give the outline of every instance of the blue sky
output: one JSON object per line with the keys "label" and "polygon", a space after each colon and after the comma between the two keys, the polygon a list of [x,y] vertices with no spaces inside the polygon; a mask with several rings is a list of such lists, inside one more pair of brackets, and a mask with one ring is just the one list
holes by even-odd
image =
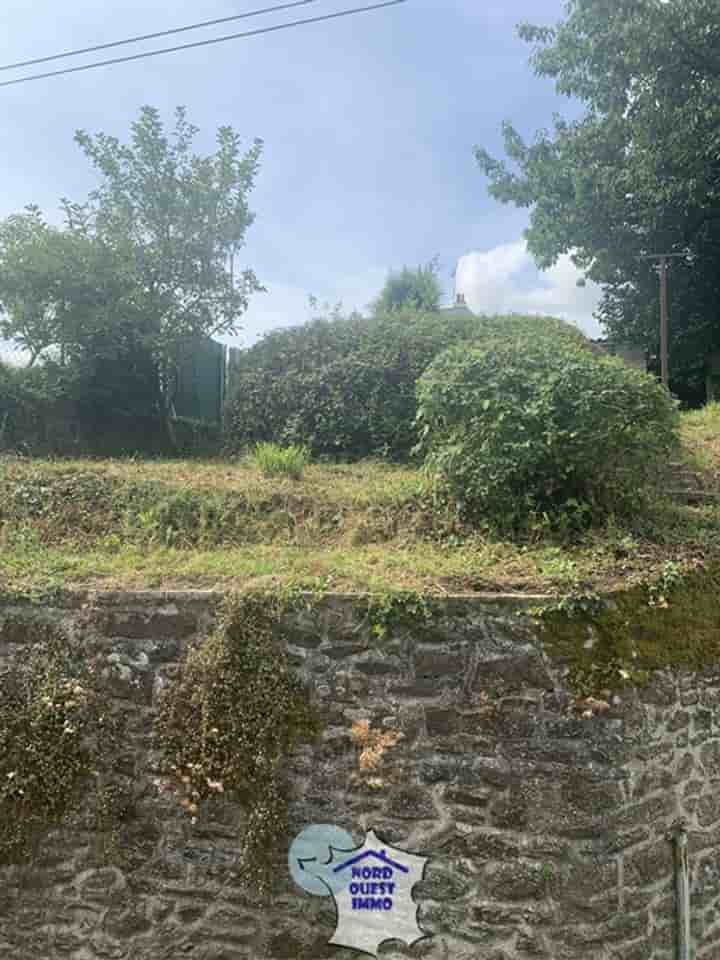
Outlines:
{"label": "blue sky", "polygon": [[[308,319],[307,295],[361,309],[376,295],[389,269],[425,263],[438,254],[448,298],[453,292],[452,272],[458,267],[458,285],[476,311],[520,310],[564,315],[595,335],[599,329],[592,318],[598,291],[575,286],[576,272],[566,260],[544,275],[536,271],[521,242],[528,214],[492,201],[473,156],[474,144],[501,154],[500,124],[508,117],[526,135],[551,124],[553,111],[576,116],[579,106],[555,94],[551,83],[535,78],[527,62],[529,50],[514,34],[517,22],[555,23],[563,14],[561,0],[513,0],[485,5],[477,0],[409,0],[405,4],[341,20],[0,89],[0,218],[36,202],[51,220],[58,220],[58,198],[84,199],[95,183],[93,171],[72,138],[77,128],[125,137],[142,104],[154,105],[170,123],[175,105],[186,105],[190,121],[201,128],[196,149],[211,151],[216,127],[229,123],[248,143],[261,136],[266,150],[251,204],[258,217],[247,236],[246,261],[269,291],[254,298],[237,342],[249,343],[263,330]],[[272,0],[211,0],[201,5],[184,0],[72,0],[60,6],[55,0],[3,0],[0,64],[269,6]],[[317,0],[304,9],[208,29],[109,53],[116,55],[204,38],[361,5],[357,0]],[[0,73],[1,80],[21,73]]]}

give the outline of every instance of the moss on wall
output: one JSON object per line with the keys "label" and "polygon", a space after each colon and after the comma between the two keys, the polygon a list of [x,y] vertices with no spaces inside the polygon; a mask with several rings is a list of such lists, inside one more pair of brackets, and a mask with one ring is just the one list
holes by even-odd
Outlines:
{"label": "moss on wall", "polygon": [[578,692],[592,693],[603,687],[614,688],[642,683],[656,670],[672,668],[702,671],[720,660],[720,563],[698,569],[681,577],[671,570],[662,580],[617,593],[575,610],[554,609],[542,612],[539,617],[540,636],[547,653],[566,662],[570,668],[569,682]]}

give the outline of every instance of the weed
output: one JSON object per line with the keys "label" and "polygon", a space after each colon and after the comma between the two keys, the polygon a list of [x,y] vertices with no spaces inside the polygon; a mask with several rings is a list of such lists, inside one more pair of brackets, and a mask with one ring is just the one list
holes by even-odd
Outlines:
{"label": "weed", "polygon": [[310,456],[308,449],[304,446],[294,445],[282,447],[274,443],[259,443],[253,450],[253,461],[263,475],[269,477],[286,476],[296,480],[301,479],[305,468],[309,462]]}

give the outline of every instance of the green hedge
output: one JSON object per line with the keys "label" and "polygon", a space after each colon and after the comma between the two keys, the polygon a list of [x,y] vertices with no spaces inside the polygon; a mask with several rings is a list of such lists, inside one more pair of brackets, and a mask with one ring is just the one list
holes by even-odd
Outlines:
{"label": "green hedge", "polygon": [[138,454],[146,456],[215,456],[221,452],[222,438],[220,425],[190,418],[179,418],[173,422],[176,446],[170,441],[164,422],[158,416],[114,408],[110,403],[98,407],[84,397],[82,385],[73,380],[70,388],[52,366],[29,369],[19,369],[0,363],[0,452],[17,452],[32,455],[79,456],[120,456]]}
{"label": "green hedge", "polygon": [[314,456],[327,456],[353,460],[369,456],[384,456],[395,459],[406,459],[417,441],[414,423],[416,412],[415,382],[433,359],[451,344],[481,340],[503,328],[519,329],[546,327],[574,341],[583,341],[582,333],[553,318],[481,317],[458,313],[419,313],[407,311],[368,318],[356,316],[316,320],[305,325],[272,332],[242,354],[225,414],[225,445],[228,453],[240,452],[259,442],[307,445]]}

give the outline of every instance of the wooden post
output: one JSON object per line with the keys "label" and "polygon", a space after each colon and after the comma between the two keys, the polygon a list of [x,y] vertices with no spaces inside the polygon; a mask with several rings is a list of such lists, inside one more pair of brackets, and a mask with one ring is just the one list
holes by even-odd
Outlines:
{"label": "wooden post", "polygon": [[666,388],[669,388],[669,363],[668,352],[669,330],[668,305],[667,298],[667,273],[668,269],[667,258],[663,256],[660,260],[660,302],[661,318],[660,337],[661,371],[661,379]]}
{"label": "wooden post", "polygon": [[720,353],[714,353],[709,355],[706,361],[705,371],[706,379],[706,403],[712,403],[719,399],[716,388],[718,380],[720,379]]}
{"label": "wooden post", "polygon": [[665,254],[657,254],[643,255],[640,259],[659,261],[660,291],[660,309],[661,313],[660,324],[660,344],[661,378],[664,385],[669,389],[669,328],[667,282],[668,262],[669,258],[678,258],[689,259],[689,253],[669,253]]}

